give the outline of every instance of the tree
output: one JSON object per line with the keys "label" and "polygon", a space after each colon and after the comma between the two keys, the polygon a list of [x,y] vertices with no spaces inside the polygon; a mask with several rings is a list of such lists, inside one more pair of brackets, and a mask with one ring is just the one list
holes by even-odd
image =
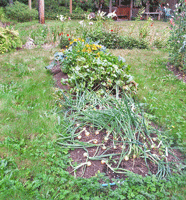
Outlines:
{"label": "tree", "polygon": [[12,5],[13,5],[13,0],[9,0],[9,4]]}
{"label": "tree", "polygon": [[30,10],[32,9],[31,4],[31,0],[28,0],[28,3]]}
{"label": "tree", "polygon": [[39,5],[39,21],[42,25],[43,24],[45,23],[44,12],[44,0],[40,0],[38,1]]}

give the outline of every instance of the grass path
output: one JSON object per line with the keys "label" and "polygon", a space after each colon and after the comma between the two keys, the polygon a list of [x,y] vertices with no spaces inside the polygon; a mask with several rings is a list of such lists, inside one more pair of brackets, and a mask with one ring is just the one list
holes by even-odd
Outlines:
{"label": "grass path", "polygon": [[113,54],[122,56],[127,60],[127,64],[131,65],[131,69],[130,73],[135,77],[135,81],[139,84],[138,89],[138,98],[141,100],[139,101],[147,104],[148,110],[153,116],[148,116],[153,120],[164,128],[170,130],[170,134],[175,136],[180,137],[185,140],[186,138],[186,83],[177,79],[173,73],[166,68],[166,65],[168,61],[168,53],[163,51],[155,50],[151,51],[147,50],[139,50],[135,49],[133,50],[113,50],[111,51]]}

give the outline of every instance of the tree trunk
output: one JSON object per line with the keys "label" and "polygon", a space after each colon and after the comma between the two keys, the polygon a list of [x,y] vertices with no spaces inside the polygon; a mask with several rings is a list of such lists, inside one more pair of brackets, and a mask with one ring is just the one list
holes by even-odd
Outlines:
{"label": "tree trunk", "polygon": [[45,23],[44,12],[44,0],[39,0],[39,23],[44,24]]}
{"label": "tree trunk", "polygon": [[129,20],[133,19],[132,18],[132,14],[133,4],[133,0],[131,0],[130,5],[130,13]]}
{"label": "tree trunk", "polygon": [[31,7],[31,0],[28,0],[28,4],[31,11],[32,8]]}
{"label": "tree trunk", "polygon": [[9,4],[12,5],[13,5],[13,0],[9,0]]}
{"label": "tree trunk", "polygon": [[113,12],[112,11],[112,0],[110,0],[109,5],[109,13]]}
{"label": "tree trunk", "polygon": [[72,0],[70,0],[70,14],[72,14]]}

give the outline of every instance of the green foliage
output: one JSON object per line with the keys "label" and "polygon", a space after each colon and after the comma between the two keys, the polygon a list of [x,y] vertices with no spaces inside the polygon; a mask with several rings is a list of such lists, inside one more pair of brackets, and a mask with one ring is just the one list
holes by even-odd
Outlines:
{"label": "green foliage", "polygon": [[170,59],[171,61],[177,68],[186,72],[186,12],[185,14],[186,6],[184,0],[180,0],[180,5],[177,4],[177,8],[175,12],[175,18],[170,19],[171,27],[171,34],[169,39],[170,47],[171,47],[170,52]]}
{"label": "green foliage", "polygon": [[60,35],[60,44],[59,45],[61,49],[66,48],[69,46],[70,42],[70,37],[69,36],[63,35],[63,33],[58,34]]}
{"label": "green foliage", "polygon": [[6,20],[5,12],[3,7],[1,7],[0,10],[0,22],[4,22],[5,18]]}
{"label": "green foliage", "polygon": [[[72,92],[79,90],[83,90],[86,88],[89,90],[95,89],[99,89],[99,87],[103,87],[109,90],[115,89],[116,85],[120,88],[123,89],[123,88],[134,89],[136,85],[132,77],[128,74],[129,66],[125,65],[125,59],[111,55],[104,47],[104,46],[93,43],[88,40],[86,41],[78,39],[74,39],[70,48],[63,52],[55,54],[56,59],[60,62],[61,66],[63,72],[68,74],[68,84],[70,85]],[[65,78],[62,82],[66,82]],[[79,89],[77,85],[79,85]]]}
{"label": "green foliage", "polygon": [[20,39],[18,31],[16,31],[12,29],[0,27],[0,54],[10,51],[12,49],[14,49],[18,47],[22,47],[22,43]]}
{"label": "green foliage", "polygon": [[119,36],[117,32],[113,32],[110,30],[109,32],[105,31],[97,30],[96,29],[92,32],[88,32],[86,36],[87,37],[91,38],[93,41],[97,41],[97,40],[106,47],[110,49],[129,49],[136,48],[143,49],[148,48],[148,42],[142,38],[142,39],[135,38],[131,36]]}
{"label": "green foliage", "polygon": [[35,19],[37,19],[38,15],[38,11],[36,9],[32,9],[30,10],[28,6],[24,4],[17,1],[12,5],[10,5],[6,7],[6,13],[7,17],[9,17],[11,19],[17,20],[18,22],[22,22],[29,21]]}

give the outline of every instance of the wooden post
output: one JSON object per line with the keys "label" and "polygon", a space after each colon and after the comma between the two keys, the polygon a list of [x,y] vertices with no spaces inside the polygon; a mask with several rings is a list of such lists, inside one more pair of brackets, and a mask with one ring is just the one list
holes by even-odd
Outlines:
{"label": "wooden post", "polygon": [[109,5],[109,13],[113,12],[112,11],[112,0],[110,0]]}
{"label": "wooden post", "polygon": [[[148,0],[146,4],[146,12],[149,13],[149,7],[150,5],[149,0]],[[149,14],[146,14],[146,20],[148,20],[148,18]]]}
{"label": "wooden post", "polygon": [[133,19],[132,18],[132,14],[133,4],[133,0],[131,0],[130,5],[130,11],[129,20]]}
{"label": "wooden post", "polygon": [[31,10],[31,0],[28,0],[29,9]]}
{"label": "wooden post", "polygon": [[39,21],[41,24],[45,24],[44,11],[44,0],[39,0]]}
{"label": "wooden post", "polygon": [[72,0],[70,0],[70,14],[72,14]]}

